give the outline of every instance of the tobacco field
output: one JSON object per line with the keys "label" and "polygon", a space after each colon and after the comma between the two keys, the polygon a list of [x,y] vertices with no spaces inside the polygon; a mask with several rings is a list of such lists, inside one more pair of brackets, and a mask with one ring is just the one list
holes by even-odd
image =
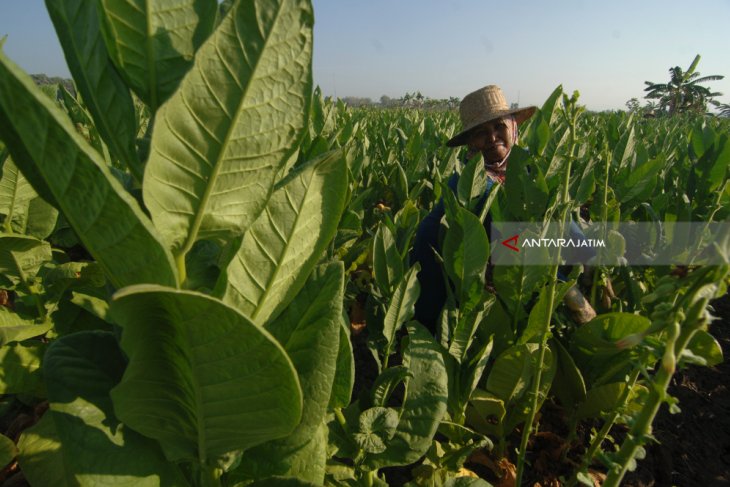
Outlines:
{"label": "tobacco field", "polygon": [[[576,266],[560,279],[558,266],[495,265],[487,282],[490,245],[483,222],[488,211],[497,222],[726,222],[730,217],[730,119],[706,116],[640,118],[627,113],[587,113],[577,95],[558,87],[520,131],[520,139],[510,155],[506,183],[494,186],[483,208],[476,208],[488,182],[480,159],[463,164],[464,154],[443,144],[461,128],[456,111],[355,108],[325,98],[312,82],[313,10],[308,0],[255,0],[218,3],[214,0],[45,0],[77,89],[73,94],[61,86],[41,89],[0,51],[0,426],[1,480],[34,486],[357,486],[620,485],[655,442],[652,426],[659,412],[683,408],[668,388],[678,371],[722,364],[722,348],[713,334],[714,300],[727,294],[729,265],[651,266],[618,265]],[[435,336],[413,317],[421,286],[409,255],[419,223],[440,200],[445,208],[440,261],[451,290]],[[562,299],[575,284],[599,314],[586,324],[576,324]],[[716,236],[708,251],[730,263],[730,232]],[[446,186],[454,170],[461,174],[456,192]]]}

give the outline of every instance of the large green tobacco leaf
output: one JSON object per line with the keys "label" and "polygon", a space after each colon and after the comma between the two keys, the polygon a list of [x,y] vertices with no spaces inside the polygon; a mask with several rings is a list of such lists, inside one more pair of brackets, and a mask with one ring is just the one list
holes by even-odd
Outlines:
{"label": "large green tobacco leaf", "polygon": [[22,229],[27,218],[27,214],[30,201],[38,196],[28,182],[9,157],[2,165],[2,177],[0,180],[0,214],[4,216],[3,229],[6,232],[10,232],[14,229],[12,224],[15,220],[19,222],[18,226]]}
{"label": "large green tobacco leaf", "polygon": [[43,323],[37,324],[30,320],[24,319],[14,312],[4,307],[0,306],[0,347],[11,342],[19,342],[46,333],[53,325],[50,320],[44,321]]}
{"label": "large green tobacco leaf", "polygon": [[309,163],[292,173],[278,185],[264,211],[243,238],[240,248],[228,267],[225,276],[226,282],[219,283],[220,288],[225,285],[223,300],[236,307],[258,324],[263,324],[285,306],[303,286],[309,274],[334,236],[343,209],[347,184],[346,166],[338,153],[332,153]]}
{"label": "large green tobacco leaf", "polygon": [[41,360],[46,350],[46,345],[40,342],[29,342],[28,344],[14,343],[0,347],[0,394],[26,394],[37,397],[45,397],[45,389],[41,372]]}
{"label": "large green tobacco leaf", "polygon": [[383,322],[383,326],[382,333],[386,341],[385,350],[385,359],[389,355],[396,338],[396,334],[404,324],[413,318],[415,310],[414,307],[420,293],[420,285],[417,279],[417,273],[419,270],[418,263],[405,274],[396,288],[390,300]]}
{"label": "large green tobacco leaf", "polygon": [[0,468],[4,468],[6,466],[14,459],[17,454],[17,449],[13,441],[9,438],[1,434],[0,435]]}
{"label": "large green tobacco leaf", "polygon": [[39,425],[26,433],[20,443],[20,460],[24,473],[30,481],[46,479],[34,485],[100,486],[149,486],[186,485],[186,481],[174,464],[167,462],[156,442],[142,436],[120,422],[115,415],[109,391],[121,378],[126,361],[113,335],[107,332],[82,332],[61,338],[50,346],[44,360],[44,371],[47,384],[50,408]]}
{"label": "large green tobacco leaf", "polygon": [[34,486],[51,485],[55,487],[77,487],[78,485],[72,474],[67,471],[61,448],[61,443],[51,414],[44,414],[38,423],[23,431],[18,441],[18,461],[24,476],[30,485]]}
{"label": "large green tobacco leaf", "polygon": [[95,127],[109,148],[110,152],[126,164],[141,183],[142,170],[137,155],[134,142],[137,133],[136,120],[133,102],[128,89],[109,58],[103,41],[97,1],[77,0],[46,0],[46,6],[64,51],[65,57],[73,76],[76,88],[80,93],[94,120]]}
{"label": "large green tobacco leaf", "polygon": [[[544,286],[540,291],[537,301],[530,312],[527,325],[518,341],[520,345],[528,342],[535,338],[541,339],[549,331],[551,319],[556,308],[562,301],[564,296],[575,283],[575,281],[557,283],[554,290],[548,285]],[[552,298],[552,302],[550,302],[550,292],[553,292]]]}
{"label": "large green tobacco leaf", "polygon": [[600,315],[576,330],[572,337],[569,349],[573,358],[584,376],[587,386],[596,386],[604,383],[622,380],[624,376],[631,368],[631,358],[634,351],[630,348],[620,348],[617,343],[622,339],[641,333],[648,329],[651,323],[648,318],[630,313],[613,312]]}
{"label": "large green tobacco leaf", "polygon": [[41,239],[46,239],[53,233],[59,216],[58,210],[49,204],[40,197],[36,197],[29,201],[25,224],[25,234]]}
{"label": "large green tobacco leaf", "polygon": [[87,249],[105,270],[112,284],[119,287],[133,283],[150,282],[175,286],[176,278],[172,258],[156,237],[151,224],[134,199],[125,192],[95,151],[78,134],[65,115],[34,85],[32,80],[0,52],[0,134],[13,155],[13,160],[40,195],[49,202],[55,202]]}
{"label": "large green tobacco leaf", "polygon": [[180,260],[198,239],[231,239],[242,235],[263,210],[272,192],[275,179],[295,148],[307,118],[312,82],[311,63],[313,14],[308,0],[257,0],[237,3],[198,52],[193,66],[176,92],[157,114],[150,156],[145,172],[144,198],[155,224]]}
{"label": "large green tobacco leaf", "polygon": [[387,448],[384,452],[368,456],[365,462],[371,468],[376,468],[411,464],[423,456],[431,445],[439,424],[446,411],[448,391],[447,383],[448,378],[440,348],[428,331],[416,322],[412,322],[408,325],[409,341],[404,357],[404,363],[411,375],[406,384],[405,399],[402,406],[398,426],[394,436],[388,443]]}
{"label": "large green tobacco leaf", "polygon": [[123,327],[122,347],[130,360],[121,383],[112,391],[115,413],[123,422],[146,436],[159,440],[168,458],[175,461],[184,459],[211,464],[230,452],[248,449],[256,445],[289,434],[299,422],[302,414],[302,394],[295,370],[285,351],[272,336],[232,308],[213,298],[190,291],[183,291],[148,285],[128,287],[115,295],[109,311],[113,319]]}
{"label": "large green tobacco leaf", "polygon": [[295,366],[302,388],[304,402],[302,419],[296,429],[287,437],[264,444],[245,452],[242,462],[242,468],[250,478],[260,479],[276,475],[291,475],[303,480],[319,483],[323,483],[326,457],[326,440],[318,443],[318,432],[323,426],[335,376],[338,355],[344,281],[344,268],[341,261],[317,268],[302,290],[280,315],[265,327],[284,348]]}
{"label": "large green tobacco leaf", "polygon": [[451,213],[447,205],[447,219],[449,223],[449,228],[444,239],[443,247],[444,265],[447,274],[455,286],[459,301],[463,306],[466,302],[467,295],[474,281],[483,282],[483,278],[489,256],[489,241],[485,230],[479,218],[467,210],[460,207]]}
{"label": "large green tobacco leaf", "polygon": [[102,17],[104,38],[109,55],[126,81],[140,98],[149,106],[153,114],[162,103],[175,91],[186,72],[190,69],[196,51],[213,30],[217,7],[216,0],[99,0],[101,6],[100,13]]}
{"label": "large green tobacco leaf", "polygon": [[577,406],[576,413],[578,418],[600,417],[601,411],[611,411],[619,407],[621,398],[627,386],[626,382],[619,382],[601,385],[587,391],[584,401]]}
{"label": "large green tobacco leaf", "polygon": [[0,233],[0,275],[4,281],[6,280],[13,284],[29,284],[29,280],[35,276],[43,264],[51,261],[52,257],[50,244],[32,237],[21,235],[9,235]]}
{"label": "large green tobacco leaf", "polygon": [[458,180],[456,195],[460,204],[464,207],[473,210],[476,202],[484,195],[486,189],[487,179],[487,175],[481,157],[475,157],[468,162]]}
{"label": "large green tobacco leaf", "polygon": [[387,296],[391,295],[403,278],[404,271],[403,266],[403,261],[399,252],[395,237],[390,227],[383,222],[379,225],[373,240],[373,272],[375,280],[381,292]]}
{"label": "large green tobacco leaf", "polygon": [[328,407],[330,409],[346,407],[350,402],[355,380],[355,366],[353,349],[349,334],[349,327],[345,320],[341,318],[340,323],[340,331],[339,346],[337,364],[335,377],[333,383],[332,392]]}

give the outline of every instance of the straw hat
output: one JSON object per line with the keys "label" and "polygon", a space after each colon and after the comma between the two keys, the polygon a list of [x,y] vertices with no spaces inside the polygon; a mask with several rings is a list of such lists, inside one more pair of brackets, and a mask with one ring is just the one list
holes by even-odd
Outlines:
{"label": "straw hat", "polygon": [[532,116],[537,107],[532,106],[523,108],[510,109],[501,89],[495,85],[490,85],[466,95],[461,102],[459,109],[463,130],[445,144],[450,147],[454,147],[467,144],[468,134],[474,128],[492,120],[508,115],[513,115],[518,124]]}

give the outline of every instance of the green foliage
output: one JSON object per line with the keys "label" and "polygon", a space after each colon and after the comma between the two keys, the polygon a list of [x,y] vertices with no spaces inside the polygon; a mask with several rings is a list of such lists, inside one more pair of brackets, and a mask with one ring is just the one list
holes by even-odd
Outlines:
{"label": "green foliage", "polygon": [[[648,120],[626,113],[589,114],[559,86],[520,131],[521,141],[511,152],[505,185],[490,181],[479,157],[460,165],[461,154],[442,145],[460,128],[454,111],[421,111],[430,100],[414,92],[389,110],[355,109],[312,92],[312,5],[306,0],[216,2],[209,0],[102,0],[95,2],[46,0],[79,93],[53,86],[44,91],[0,53],[0,351],[2,404],[35,406],[47,400],[50,409],[16,441],[0,437],[3,463],[16,457],[30,485],[386,485],[391,467],[406,467],[414,485],[486,485],[482,480],[456,476],[473,453],[515,463],[520,477],[529,467],[528,456],[544,404],[559,402],[566,414],[565,468],[578,481],[596,459],[610,460],[608,485],[616,485],[641,448],[660,403],[667,402],[666,385],[678,366],[718,364],[723,354],[709,327],[708,301],[726,291],[729,269],[598,266],[581,277],[582,269],[523,265],[535,248],[522,249],[509,264],[492,267],[485,221],[580,224],[580,218],[607,222],[608,237],[620,243],[612,261],[619,265],[630,251],[651,263],[653,249],[633,247],[612,229],[617,222],[726,221],[730,215],[730,140],[728,120],[687,115]],[[410,254],[420,220],[440,203],[444,208],[436,257],[448,295],[433,338],[413,317],[422,284]],[[599,316],[581,325],[563,300],[580,288]],[[626,424],[632,431],[613,457],[600,450],[615,424]],[[365,361],[350,341],[365,320],[367,337],[354,337],[372,354],[374,375],[355,379]],[[601,425],[588,446],[576,443],[580,425]],[[686,85],[697,86],[696,60],[687,72],[672,71]],[[713,251],[728,257],[730,236],[718,235]],[[675,103],[675,109],[699,106],[698,97]],[[454,191],[445,183],[455,171],[460,177]]]}

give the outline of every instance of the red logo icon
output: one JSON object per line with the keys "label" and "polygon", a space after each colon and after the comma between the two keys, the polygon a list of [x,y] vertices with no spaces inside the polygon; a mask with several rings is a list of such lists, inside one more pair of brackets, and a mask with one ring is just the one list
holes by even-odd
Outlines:
{"label": "red logo icon", "polygon": [[[514,236],[501,242],[502,244],[503,245],[514,251],[519,252],[519,248],[516,246],[518,243],[518,235],[514,235]],[[510,244],[510,242],[514,242],[514,245]]]}

